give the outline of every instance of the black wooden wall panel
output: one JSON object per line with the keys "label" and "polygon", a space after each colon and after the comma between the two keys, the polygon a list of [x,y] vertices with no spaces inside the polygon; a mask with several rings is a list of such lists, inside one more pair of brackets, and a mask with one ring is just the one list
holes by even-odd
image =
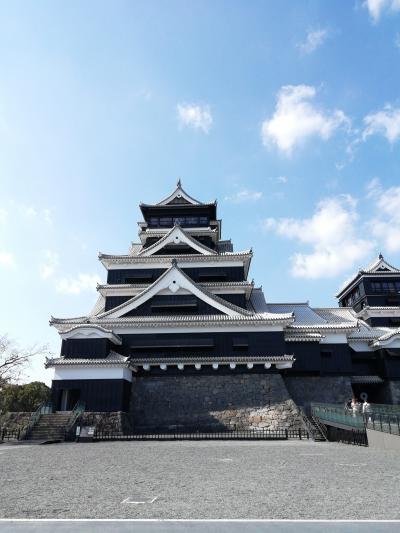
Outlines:
{"label": "black wooden wall panel", "polygon": [[120,379],[111,379],[109,380],[103,379],[101,380],[52,380],[52,401],[56,408],[60,409],[61,394],[63,389],[77,389],[80,391],[79,400],[85,402],[85,411],[109,412],[116,411],[128,411],[131,387],[131,383],[126,380]]}
{"label": "black wooden wall panel", "polygon": [[[223,333],[210,332],[202,334],[200,333],[192,334],[171,334],[123,335],[123,340],[122,351],[125,355],[130,355],[156,357],[162,355],[174,357],[178,354],[183,354],[184,352],[208,355],[222,356],[239,355],[261,355],[277,356],[285,354],[285,344],[282,332],[247,332],[233,333],[229,332]],[[182,349],[158,348],[156,349],[148,348],[139,349],[143,346],[148,346],[153,344],[162,345],[163,340],[167,342],[176,341],[176,345],[181,344],[186,346]],[[196,348],[195,346],[191,347],[192,338],[197,342],[202,339],[208,342],[211,338],[215,344],[213,348],[208,346],[203,349]],[[241,347],[237,345],[245,345],[247,341],[247,346]]]}
{"label": "black wooden wall panel", "polygon": [[110,350],[111,342],[107,339],[103,339],[68,339],[62,340],[61,351],[61,355],[67,358],[103,358],[107,356]]}
{"label": "black wooden wall panel", "polygon": [[[245,281],[243,267],[224,267],[222,262],[220,267],[188,268],[184,268],[183,270],[190,278],[196,282],[206,282],[207,273],[209,276],[222,274],[220,281]],[[142,283],[143,277],[144,275],[152,282],[156,280],[166,269],[143,269],[122,269],[108,270],[107,279],[107,283],[112,284],[137,283]],[[133,278],[136,281],[126,281]],[[212,276],[207,279],[212,281]]]}

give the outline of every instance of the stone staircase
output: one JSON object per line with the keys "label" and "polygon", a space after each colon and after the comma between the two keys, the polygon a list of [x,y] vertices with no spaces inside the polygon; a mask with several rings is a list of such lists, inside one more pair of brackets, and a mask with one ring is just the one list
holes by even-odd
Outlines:
{"label": "stone staircase", "polygon": [[299,407],[300,414],[303,420],[304,426],[313,440],[319,442],[327,441],[327,435],[324,427],[319,424],[317,420],[312,416],[308,416],[303,408],[304,407]]}
{"label": "stone staircase", "polygon": [[58,440],[65,441],[65,429],[71,415],[71,412],[54,412],[56,413],[45,414],[41,414],[40,417],[27,436],[27,440],[44,441],[51,441]]}

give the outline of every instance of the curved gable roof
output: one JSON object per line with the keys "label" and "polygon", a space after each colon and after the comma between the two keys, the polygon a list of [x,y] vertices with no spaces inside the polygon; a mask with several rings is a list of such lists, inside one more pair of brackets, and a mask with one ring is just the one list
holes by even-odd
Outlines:
{"label": "curved gable roof", "polygon": [[215,251],[202,244],[187,233],[178,225],[176,225],[159,240],[155,243],[147,248],[143,248],[137,255],[142,256],[150,256],[169,244],[176,244],[185,243],[191,248],[203,255],[216,255]]}

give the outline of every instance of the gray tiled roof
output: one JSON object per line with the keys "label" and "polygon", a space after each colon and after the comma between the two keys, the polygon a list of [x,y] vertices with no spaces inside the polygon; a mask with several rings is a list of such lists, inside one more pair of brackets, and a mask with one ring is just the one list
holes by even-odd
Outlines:
{"label": "gray tiled roof", "polygon": [[100,295],[99,296],[94,306],[90,312],[89,311],[89,316],[95,316],[103,312],[104,312],[105,306],[105,300],[104,296]]}
{"label": "gray tiled roof", "polygon": [[314,311],[320,316],[328,323],[334,324],[337,323],[347,323],[355,325],[357,324],[357,318],[355,312],[350,308],[342,308],[339,307],[335,308],[314,308]]}
{"label": "gray tiled roof", "polygon": [[250,302],[256,312],[285,313],[293,313],[295,320],[289,327],[289,329],[307,328],[324,329],[330,329],[352,327],[357,327],[357,318],[353,312],[347,309],[339,308],[311,308],[308,303],[270,303],[265,301],[264,294],[260,288],[255,288],[250,298]]}
{"label": "gray tiled roof", "polygon": [[132,241],[129,252],[131,254],[129,255],[135,256],[139,254],[143,247],[141,243],[133,243]]}
{"label": "gray tiled roof", "polygon": [[245,363],[250,362],[261,364],[267,362],[275,363],[284,362],[290,362],[294,360],[294,356],[292,355],[273,356],[267,355],[238,355],[236,354],[229,356],[201,355],[195,354],[191,355],[171,358],[169,357],[132,357],[130,361],[133,364],[180,364],[178,363],[186,364],[198,362],[202,364],[221,363],[229,364],[231,362],[239,363],[241,362]]}
{"label": "gray tiled roof", "polygon": [[112,351],[107,357],[99,359],[90,358],[86,357],[74,358],[67,358],[63,357],[55,358],[50,358],[46,359],[45,367],[47,368],[55,366],[65,366],[82,365],[105,366],[118,366],[122,365],[127,366],[129,362],[129,358],[117,353]]}
{"label": "gray tiled roof", "polygon": [[213,324],[255,324],[276,323],[282,322],[286,323],[291,320],[291,315],[283,314],[260,313],[258,314],[235,316],[228,316],[223,314],[215,315],[175,315],[130,317],[112,318],[108,317],[102,318],[87,317],[69,318],[58,318],[52,317],[51,324],[60,326],[64,326],[92,323],[104,326],[117,327],[143,327],[141,326],[160,327],[193,326],[208,327]]}
{"label": "gray tiled roof", "polygon": [[379,384],[384,382],[384,380],[378,376],[374,376],[369,375],[371,376],[351,376],[351,383],[354,384]]}

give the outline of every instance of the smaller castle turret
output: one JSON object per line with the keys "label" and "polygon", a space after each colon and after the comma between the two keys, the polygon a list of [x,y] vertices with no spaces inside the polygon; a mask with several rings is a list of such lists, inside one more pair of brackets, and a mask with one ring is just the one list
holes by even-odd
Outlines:
{"label": "smaller castle turret", "polygon": [[389,264],[380,253],[377,259],[366,268],[361,270],[352,278],[347,282],[337,295],[340,307],[351,307],[357,313],[358,317],[364,319],[370,326],[385,327],[400,327],[400,269]]}

